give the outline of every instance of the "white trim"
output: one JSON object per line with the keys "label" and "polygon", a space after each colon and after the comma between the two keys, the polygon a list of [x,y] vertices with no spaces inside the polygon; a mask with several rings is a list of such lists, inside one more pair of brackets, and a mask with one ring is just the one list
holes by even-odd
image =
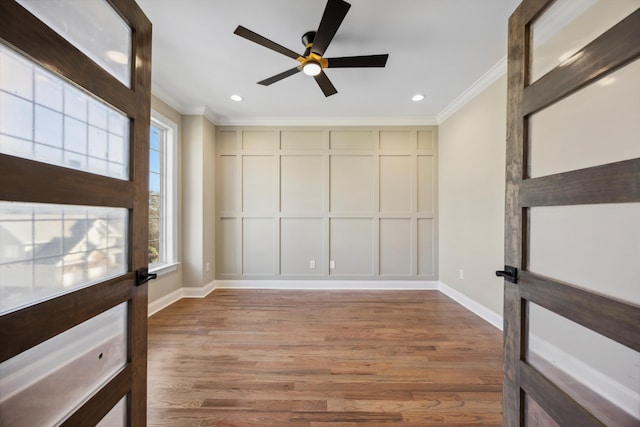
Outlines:
{"label": "white trim", "polygon": [[434,281],[383,281],[331,280],[219,280],[215,282],[215,289],[272,289],[295,290],[438,290],[438,282]]}
{"label": "white trim", "polygon": [[152,82],[152,95],[156,96],[156,97],[176,111],[181,114],[185,114],[186,107],[178,100],[156,84]]}
{"label": "white trim", "polygon": [[157,264],[153,266],[149,265],[149,272],[154,273],[156,273],[159,277],[166,274],[176,271],[178,266],[181,263],[177,262],[172,262],[174,263],[164,264]]}
{"label": "white trim", "polygon": [[473,99],[499,78],[507,72],[507,59],[505,56],[495,65],[460,95],[455,100],[436,115],[436,120],[437,124],[441,124],[452,115]]}
{"label": "white trim", "polygon": [[459,304],[466,308],[500,330],[503,330],[503,317],[456,290],[439,281],[439,290]]}
{"label": "white trim", "polygon": [[179,229],[177,220],[178,214],[178,126],[175,122],[153,109],[151,109],[151,126],[164,130],[164,137],[161,143],[161,187],[160,192],[162,203],[161,207],[162,227],[160,231],[162,262],[152,266],[151,270],[156,272],[160,275],[177,270],[178,236]]}
{"label": "white trim", "polygon": [[172,292],[149,303],[148,308],[148,315],[149,317],[158,312],[178,301],[184,298],[183,287]]}
{"label": "white trim", "polygon": [[576,379],[602,397],[626,412],[635,418],[638,418],[638,409],[640,406],[640,395],[634,391],[608,377],[584,362],[536,335],[529,335],[530,351],[534,353],[539,357],[552,364],[565,373]]}
{"label": "white trim", "polygon": [[216,117],[212,119],[208,116],[213,123],[217,125],[232,126],[410,126],[437,125],[438,123],[435,117],[421,116],[391,117],[344,117],[340,116],[330,117],[243,117]]}
{"label": "white trim", "polygon": [[200,287],[183,287],[182,289],[184,298],[204,298],[217,288],[216,284],[217,283],[213,281],[208,284],[204,286]]}

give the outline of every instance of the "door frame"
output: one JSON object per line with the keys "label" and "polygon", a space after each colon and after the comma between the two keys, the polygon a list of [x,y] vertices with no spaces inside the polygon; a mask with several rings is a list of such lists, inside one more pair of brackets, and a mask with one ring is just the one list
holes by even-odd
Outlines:
{"label": "door frame", "polygon": [[148,158],[151,81],[151,23],[133,0],[107,0],[113,8],[131,28],[132,35],[131,88],[124,85],[15,1],[0,1],[0,39],[47,69],[70,81],[124,113],[130,120],[129,180],[125,181],[47,164],[0,153],[0,200],[8,201],[126,208],[129,212],[128,271],[124,275],[0,316],[0,363],[5,361],[123,302],[128,302],[127,365],[61,425],[92,425],[98,423],[123,396],[128,396],[128,426],[146,426],[147,316],[148,284],[137,286],[135,272],[147,267],[148,221]]}
{"label": "door frame", "polygon": [[640,8],[583,48],[571,64],[557,67],[533,83],[528,82],[531,45],[530,27],[533,21],[549,7],[553,0],[524,0],[509,19],[506,190],[505,211],[505,265],[517,268],[516,283],[504,280],[504,367],[503,426],[524,426],[525,396],[530,395],[558,425],[603,426],[601,421],[528,362],[528,303],[534,303],[635,350],[640,352],[640,307],[598,294],[555,280],[528,272],[529,208],[539,206],[557,206],[640,202],[640,158],[531,179],[528,173],[528,118],[533,114],[576,92],[606,75],[640,58]]}

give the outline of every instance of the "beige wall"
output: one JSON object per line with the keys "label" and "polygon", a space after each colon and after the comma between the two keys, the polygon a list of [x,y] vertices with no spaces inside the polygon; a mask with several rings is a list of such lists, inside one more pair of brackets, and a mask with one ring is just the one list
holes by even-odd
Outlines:
{"label": "beige wall", "polygon": [[[251,279],[432,280],[437,280],[437,133],[436,127],[404,128],[251,128],[219,127],[216,140],[217,198],[217,279]],[[330,260],[335,261],[335,268],[330,267]]]}
{"label": "beige wall", "polygon": [[214,262],[214,243],[215,239],[214,230],[214,170],[213,166],[215,131],[213,124],[205,117],[200,115],[184,115],[183,121],[183,219],[182,225],[183,239],[183,287],[203,287],[213,282],[215,269]]}
{"label": "beige wall", "polygon": [[439,233],[440,281],[496,313],[502,316],[502,281],[493,273],[504,264],[504,191],[506,143],[506,79],[504,75],[440,125],[439,164],[440,224]]}
{"label": "beige wall", "polygon": [[[177,139],[177,153],[178,157],[177,166],[177,199],[178,207],[177,211],[178,219],[177,217],[178,229],[182,221],[182,173],[181,175],[182,167],[181,163],[182,155],[182,116],[170,106],[154,96],[152,96],[151,103],[152,110],[160,114],[173,122],[178,126]],[[149,282],[149,302],[152,302],[162,297],[180,289],[182,286],[182,265],[178,264],[176,271],[164,274],[153,281]],[[182,234],[179,229],[178,233],[177,256],[178,261],[182,259]]]}

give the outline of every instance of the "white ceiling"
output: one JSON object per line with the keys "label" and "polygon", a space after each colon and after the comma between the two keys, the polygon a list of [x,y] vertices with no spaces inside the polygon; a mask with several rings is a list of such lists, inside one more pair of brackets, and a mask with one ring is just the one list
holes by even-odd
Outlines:
{"label": "white ceiling", "polygon": [[[349,0],[352,6],[325,55],[331,57],[389,53],[387,68],[329,69],[325,72],[339,92],[326,99],[314,79],[300,73],[267,87],[255,83],[296,66],[296,61],[233,34],[235,27],[242,25],[296,52],[303,53],[301,37],[306,31],[317,29],[327,1],[318,0],[137,0],[153,24],[153,92],[184,114],[205,114],[217,124],[309,124],[332,123],[429,124],[506,55],[508,17],[518,4],[519,0]],[[416,93],[423,93],[426,99],[417,103],[409,99]],[[239,103],[230,100],[231,94],[240,94],[245,100]]]}

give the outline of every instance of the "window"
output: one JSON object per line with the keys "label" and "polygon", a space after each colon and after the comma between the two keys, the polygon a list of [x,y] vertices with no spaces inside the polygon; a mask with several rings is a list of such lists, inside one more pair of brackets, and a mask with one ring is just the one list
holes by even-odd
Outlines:
{"label": "window", "polygon": [[149,181],[149,232],[148,261],[150,270],[160,273],[175,271],[177,262],[177,209],[176,186],[176,168],[177,154],[176,145],[177,125],[159,114],[152,112],[150,132]]}

